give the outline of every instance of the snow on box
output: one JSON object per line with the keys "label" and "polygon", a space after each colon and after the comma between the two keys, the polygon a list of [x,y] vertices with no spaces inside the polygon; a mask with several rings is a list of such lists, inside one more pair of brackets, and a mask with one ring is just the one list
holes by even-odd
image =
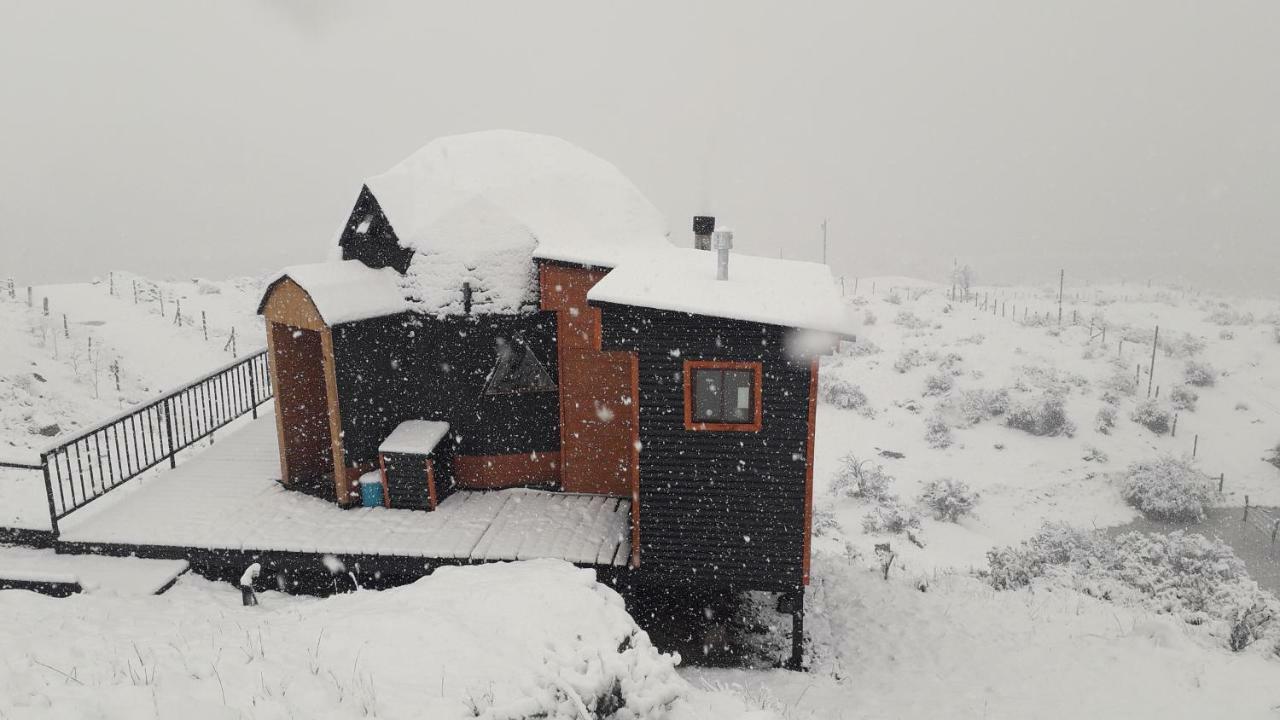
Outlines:
{"label": "snow on box", "polygon": [[306,291],[326,324],[332,327],[339,324],[400,313],[409,309],[399,285],[399,274],[390,268],[372,269],[355,260],[317,263],[287,267],[269,282],[268,286],[287,276]]}
{"label": "snow on box", "polygon": [[[437,138],[385,173],[365,181],[403,245],[422,254],[468,252],[457,248],[460,237],[476,242],[475,252],[487,252],[491,260],[511,250],[509,236],[490,237],[481,232],[488,220],[486,213],[470,210],[444,224],[457,234],[441,235],[441,221],[458,207],[480,202],[507,215],[532,236],[537,244],[521,256],[612,268],[630,254],[668,248],[666,224],[661,214],[614,165],[564,140],[549,136],[506,130],[495,130]],[[461,226],[464,218],[477,221],[472,231]]]}
{"label": "snow on box", "polygon": [[828,267],[817,263],[759,257],[736,253],[730,253],[728,280],[716,280],[717,253],[687,248],[668,248],[642,257],[633,257],[609,273],[588,292],[588,300],[690,313],[840,334],[850,334],[854,329]]}
{"label": "snow on box", "polygon": [[448,432],[450,428],[449,423],[441,421],[410,420],[400,423],[378,448],[381,453],[428,454]]}

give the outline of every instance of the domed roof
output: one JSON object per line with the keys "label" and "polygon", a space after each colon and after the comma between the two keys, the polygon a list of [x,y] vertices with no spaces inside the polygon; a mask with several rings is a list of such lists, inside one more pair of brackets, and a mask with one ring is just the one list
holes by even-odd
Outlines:
{"label": "domed roof", "polygon": [[[507,130],[496,130],[437,138],[389,170],[366,181],[402,245],[422,253],[447,250],[446,246],[470,243],[475,250],[491,246],[482,227],[468,228],[460,220],[471,215],[485,219],[497,211],[525,229],[536,240],[530,257],[612,268],[631,254],[670,247],[664,217],[614,165],[560,138]],[[494,252],[510,249],[510,234],[492,244]],[[463,206],[488,208],[484,213],[456,212]],[[449,233],[440,233],[439,221],[447,216]]]}

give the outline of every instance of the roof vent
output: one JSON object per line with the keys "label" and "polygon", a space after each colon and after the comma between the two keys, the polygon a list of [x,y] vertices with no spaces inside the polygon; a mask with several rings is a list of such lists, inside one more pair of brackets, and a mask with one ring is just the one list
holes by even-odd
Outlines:
{"label": "roof vent", "polygon": [[733,232],[728,229],[714,231],[712,240],[712,244],[717,253],[717,281],[728,281],[729,254],[733,246]]}
{"label": "roof vent", "polygon": [[693,230],[695,237],[695,249],[711,251],[711,237],[715,227],[715,218],[712,216],[695,216],[693,219]]}

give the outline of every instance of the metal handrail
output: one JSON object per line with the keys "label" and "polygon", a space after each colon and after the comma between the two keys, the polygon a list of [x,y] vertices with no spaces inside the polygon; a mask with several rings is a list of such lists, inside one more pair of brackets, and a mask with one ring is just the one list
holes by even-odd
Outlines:
{"label": "metal handrail", "polygon": [[273,397],[266,350],[228,363],[200,377],[73,435],[61,438],[40,453],[40,465],[8,464],[43,471],[53,535],[58,536],[58,521],[167,460],[171,467],[176,467],[176,454],[246,414],[257,417],[258,407]]}

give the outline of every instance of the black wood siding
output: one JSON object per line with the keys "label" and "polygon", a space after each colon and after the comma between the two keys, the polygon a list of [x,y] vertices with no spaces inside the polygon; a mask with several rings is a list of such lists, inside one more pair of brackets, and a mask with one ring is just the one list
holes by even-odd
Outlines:
{"label": "black wood siding", "polygon": [[333,329],[335,361],[347,464],[376,460],[378,446],[401,421],[412,419],[449,421],[456,454],[479,455],[559,451],[558,392],[543,392],[485,396],[482,389],[495,361],[495,339],[519,334],[556,379],[555,313],[534,313],[520,316],[500,315],[468,316],[439,319],[408,314],[344,324]]}
{"label": "black wood siding", "polygon": [[[802,584],[805,523],[806,463],[810,369],[808,361],[788,359],[783,349],[787,329],[782,327],[601,303],[603,349],[637,351],[639,363],[641,573],[669,580],[710,583],[748,589],[785,590]],[[684,428],[683,364],[685,360],[761,361],[763,422],[760,432],[690,431]]]}
{"label": "black wood siding", "polygon": [[455,486],[451,460],[451,448],[445,445],[447,438],[429,456],[420,454],[389,453],[383,454],[391,508],[429,510],[429,492],[426,477],[426,463],[429,458],[433,464],[433,471],[437,494],[437,502],[442,502],[453,493]]}
{"label": "black wood siding", "polygon": [[[357,259],[372,268],[391,267],[403,275],[407,270],[413,254],[412,250],[401,247],[395,232],[376,199],[368,188],[364,187],[361,192],[340,237],[339,244],[342,249],[342,260]],[[365,233],[357,233],[357,227],[367,219],[371,222]]]}

